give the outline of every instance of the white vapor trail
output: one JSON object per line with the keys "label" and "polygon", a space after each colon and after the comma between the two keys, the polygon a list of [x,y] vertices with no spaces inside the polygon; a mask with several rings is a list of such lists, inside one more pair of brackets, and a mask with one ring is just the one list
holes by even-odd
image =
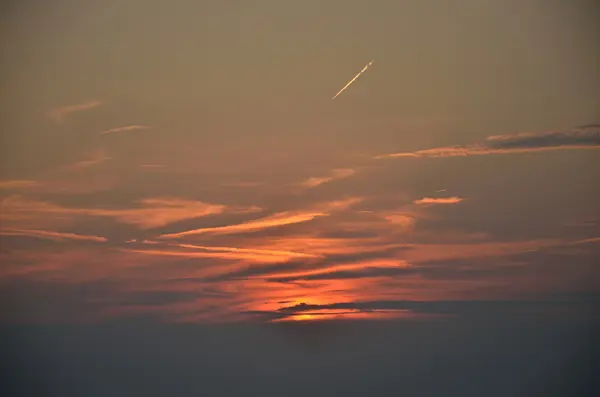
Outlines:
{"label": "white vapor trail", "polygon": [[344,91],[362,74],[371,66],[374,61],[372,59],[359,73],[342,88],[332,99],[332,100],[336,98],[338,96]]}

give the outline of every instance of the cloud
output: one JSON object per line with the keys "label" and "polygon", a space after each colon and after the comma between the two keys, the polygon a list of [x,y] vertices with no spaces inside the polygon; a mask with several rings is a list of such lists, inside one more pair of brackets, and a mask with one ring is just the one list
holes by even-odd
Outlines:
{"label": "cloud", "polygon": [[418,205],[429,204],[427,205],[436,204],[455,204],[460,202],[464,200],[462,198],[454,196],[452,197],[434,198],[426,197],[413,201],[413,203]]}
{"label": "cloud", "polygon": [[223,183],[222,187],[223,186],[225,187],[244,188],[253,188],[262,186],[265,183],[261,182],[245,181],[241,181],[239,182]]}
{"label": "cloud", "polygon": [[392,260],[387,259],[383,260],[368,261],[357,264],[334,265],[327,268],[298,274],[294,274],[282,276],[268,277],[269,281],[282,283],[298,281],[315,281],[332,280],[355,279],[386,277],[401,275],[418,274],[419,270],[416,268],[408,266],[406,262],[399,260]]}
{"label": "cloud", "polygon": [[119,310],[132,308],[139,313],[146,309],[156,314],[155,319],[162,313],[168,312],[172,306],[193,302],[204,295],[201,291],[179,291],[159,289],[144,290],[116,280],[103,279],[76,283],[60,280],[41,280],[16,277],[0,280],[0,323],[6,324],[25,323],[34,323],[43,324],[97,321],[105,320],[108,313],[118,312]]}
{"label": "cloud", "polygon": [[178,247],[195,249],[209,251],[225,252],[244,253],[254,254],[269,255],[279,257],[290,258],[294,257],[305,258],[315,258],[320,256],[311,254],[288,251],[276,250],[255,249],[249,248],[230,247],[214,246],[204,246],[188,244],[177,244]]}
{"label": "cloud", "polygon": [[128,125],[130,126],[125,126],[109,129],[101,132],[101,134],[106,134],[123,132],[139,130],[145,130],[151,128],[150,126],[144,125]]}
{"label": "cloud", "polygon": [[[486,302],[478,301],[420,301],[398,300],[392,300],[390,301],[345,302],[318,305],[302,303],[292,306],[281,308],[277,311],[285,313],[298,313],[312,310],[333,309],[355,309],[360,310],[391,309],[396,310],[400,309],[409,310],[424,310],[444,313],[449,311],[454,312],[458,309],[463,309],[468,307],[475,308],[484,305],[495,306],[510,306],[515,304],[509,301],[490,301]],[[519,306],[524,302],[516,302]]]}
{"label": "cloud", "polygon": [[537,300],[450,300],[438,301],[434,300],[428,301],[402,300],[380,300],[356,302],[341,302],[325,304],[313,304],[301,303],[280,308],[272,313],[274,318],[296,315],[309,312],[317,312],[332,310],[354,310],[367,313],[373,311],[387,310],[396,311],[405,311],[423,314],[444,315],[457,315],[464,316],[473,315],[484,316],[513,313],[518,313],[550,308],[557,309],[567,306],[593,304],[598,304],[598,300],[592,301],[575,295],[568,297],[561,300],[557,299]]}
{"label": "cloud", "polygon": [[[265,321],[300,320],[316,319],[322,316],[326,318],[336,314],[338,318],[395,318],[394,313],[403,314],[406,318],[460,316],[464,317],[469,316],[484,317],[537,312],[542,311],[546,314],[548,309],[559,312],[566,307],[572,308],[593,305],[598,306],[598,300],[583,299],[575,295],[561,300],[557,299],[533,300],[393,300],[349,301],[319,304],[301,302],[294,305],[281,307],[275,310],[258,310],[246,312]],[[383,316],[378,314],[389,314]]]}
{"label": "cloud", "polygon": [[140,168],[156,169],[157,168],[164,168],[165,166],[161,164],[144,164],[140,165]]}
{"label": "cloud", "polygon": [[143,244],[161,245],[160,249],[122,249],[122,251],[151,255],[170,256],[175,256],[191,258],[211,258],[229,260],[243,260],[243,261],[264,263],[281,262],[295,258],[317,258],[319,255],[297,252],[277,250],[258,249],[237,247],[211,246],[204,246],[188,244],[164,244],[154,241],[144,241]]}
{"label": "cloud", "polygon": [[101,242],[105,242],[108,240],[105,237],[86,235],[53,231],[36,230],[26,229],[0,229],[0,235],[19,236],[26,236],[52,240],[57,241],[66,240],[64,239],[73,240],[92,241]]}
{"label": "cloud", "polygon": [[403,152],[377,156],[376,159],[403,157],[451,157],[496,154],[503,154],[572,149],[600,149],[600,125],[588,125],[564,131],[556,131],[536,133],[524,133],[490,136],[483,143],[470,145],[460,145],[428,149],[411,152]]}
{"label": "cloud", "polygon": [[42,186],[41,182],[29,180],[0,180],[0,189],[17,189],[30,188],[34,188]]}
{"label": "cloud", "polygon": [[191,235],[206,234],[230,234],[246,232],[252,232],[270,228],[305,222],[310,221],[318,217],[327,216],[328,214],[323,212],[285,211],[247,222],[232,225],[217,227],[195,229],[177,233],[165,234],[158,237],[161,239],[171,239],[183,237]]}
{"label": "cloud", "polygon": [[59,219],[69,216],[79,216],[110,217],[122,223],[135,225],[143,229],[149,229],[164,226],[168,224],[184,220],[222,213],[229,209],[226,206],[174,198],[152,198],[140,200],[141,208],[119,209],[79,208],[69,208],[46,202],[25,199],[20,196],[12,196],[0,202],[3,220],[16,222],[23,221],[30,221],[34,222],[40,218],[44,219],[51,215]]}
{"label": "cloud", "polygon": [[300,223],[312,221],[317,218],[327,216],[333,211],[341,211],[360,201],[360,199],[349,199],[330,202],[317,206],[311,210],[287,211],[277,213],[261,218],[242,223],[224,226],[207,228],[195,229],[182,232],[167,234],[159,236],[160,239],[171,239],[183,237],[191,235],[208,234],[218,235],[260,231],[265,229]]}
{"label": "cloud", "polygon": [[[285,269],[278,272],[276,268],[272,273],[266,273],[262,276],[270,282],[288,283],[300,281],[347,280],[385,277],[394,278],[401,276],[417,276],[422,280],[464,280],[485,279],[491,280],[508,275],[522,275],[533,268],[533,263],[523,267],[523,261],[548,262],[543,255],[550,255],[557,258],[559,248],[600,242],[600,238],[590,238],[582,240],[562,241],[530,242],[526,244],[518,242],[500,244],[496,243],[460,245],[446,244],[400,244],[371,253],[367,251],[359,252],[354,255],[340,255],[327,257],[290,270]],[[537,276],[538,281],[543,277]]]}
{"label": "cloud", "polygon": [[403,253],[403,258],[412,263],[419,263],[431,261],[437,261],[489,257],[493,256],[495,257],[506,256],[519,253],[535,251],[541,249],[566,244],[562,241],[557,239],[541,239],[537,240],[492,242],[461,243],[453,244],[423,244],[413,243],[405,245],[406,249]]}
{"label": "cloud", "polygon": [[[355,269],[370,265],[382,267],[393,267],[406,266],[406,263],[400,260],[387,259],[396,251],[401,250],[403,247],[395,246],[390,247],[379,247],[363,251],[332,254],[321,257],[311,258],[300,258],[259,266],[254,265],[242,267],[229,272],[226,272],[210,278],[205,281],[227,281],[244,279],[259,278],[275,282],[279,280],[290,281],[293,279],[301,279],[305,276],[315,274],[321,274],[336,270]],[[285,280],[286,277],[290,277],[290,280]]]}
{"label": "cloud", "polygon": [[301,187],[308,188],[313,188],[332,181],[342,179],[353,175],[357,172],[352,169],[334,169],[329,176],[317,177],[312,177],[307,179],[297,184]]}
{"label": "cloud", "polygon": [[69,105],[55,108],[48,110],[48,117],[49,117],[57,122],[62,122],[66,116],[72,113],[77,112],[88,110],[102,105],[104,102],[97,100],[92,100],[87,102],[79,104],[73,105]]}
{"label": "cloud", "polygon": [[417,222],[415,216],[402,213],[394,213],[388,214],[383,216],[384,219],[406,232],[412,232],[414,229]]}
{"label": "cloud", "polygon": [[[456,266],[454,273],[459,272],[464,275],[466,266],[474,260],[482,260],[486,258],[503,258],[549,248],[595,241],[591,239],[585,241],[565,242],[558,240],[539,240],[519,242],[460,244],[425,244],[403,243],[389,244],[383,239],[372,242],[362,240],[342,239],[341,243],[327,250],[328,242],[322,247],[318,244],[305,243],[306,252],[324,256],[316,259],[299,259],[270,265],[242,268],[215,277],[218,281],[248,278],[258,278],[274,282],[286,283],[300,281],[336,280],[404,276],[414,276],[425,277],[438,275],[444,273],[445,263],[452,263],[449,267]],[[477,272],[484,273],[490,269],[468,269],[471,275]],[[272,246],[287,246],[276,242]],[[298,243],[290,246],[301,249]]]}
{"label": "cloud", "polygon": [[77,162],[71,165],[70,168],[75,169],[79,169],[86,168],[103,163],[103,162],[113,159],[105,154],[104,149],[96,149],[89,154],[85,159]]}

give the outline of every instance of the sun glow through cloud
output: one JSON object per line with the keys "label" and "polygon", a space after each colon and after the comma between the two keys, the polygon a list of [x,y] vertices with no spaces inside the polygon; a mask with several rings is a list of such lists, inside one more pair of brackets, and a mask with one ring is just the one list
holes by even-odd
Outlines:
{"label": "sun glow through cloud", "polygon": [[6,44],[0,178],[0,287],[2,302],[17,302],[0,315],[0,323],[184,322],[193,323],[407,320],[486,313],[479,305],[512,311],[512,301],[556,301],[561,297],[587,297],[598,292],[600,239],[598,172],[600,166],[597,75],[600,57],[586,34],[597,31],[597,22],[571,2],[478,2],[432,7],[420,1],[368,3],[353,0],[325,6],[316,2],[147,2],[133,0],[126,8],[118,2],[100,2],[92,8],[82,2],[60,2],[52,13],[47,2],[15,2],[5,21]]}

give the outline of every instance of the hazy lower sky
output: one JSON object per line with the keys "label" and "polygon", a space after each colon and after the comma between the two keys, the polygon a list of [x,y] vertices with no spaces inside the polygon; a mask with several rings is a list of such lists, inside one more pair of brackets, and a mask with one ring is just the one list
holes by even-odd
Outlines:
{"label": "hazy lower sky", "polygon": [[[2,6],[1,40],[2,56],[0,203],[2,323],[75,323],[146,319],[170,322],[224,322],[438,317],[480,310],[535,310],[541,302],[581,301],[598,293],[600,244],[600,74],[598,8],[592,1],[508,0],[305,1],[53,0],[13,2]],[[372,59],[373,65],[335,100],[330,99]]]}

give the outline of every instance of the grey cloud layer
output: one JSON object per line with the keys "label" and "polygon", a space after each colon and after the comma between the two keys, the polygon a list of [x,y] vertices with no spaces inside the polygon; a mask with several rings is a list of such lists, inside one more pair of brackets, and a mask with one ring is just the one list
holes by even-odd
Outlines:
{"label": "grey cloud layer", "polygon": [[524,133],[490,136],[483,143],[468,145],[459,145],[420,150],[412,152],[403,152],[377,156],[377,159],[401,157],[449,157],[479,155],[515,153],[567,149],[600,149],[600,125],[591,124],[564,131],[556,131],[536,133]]}

